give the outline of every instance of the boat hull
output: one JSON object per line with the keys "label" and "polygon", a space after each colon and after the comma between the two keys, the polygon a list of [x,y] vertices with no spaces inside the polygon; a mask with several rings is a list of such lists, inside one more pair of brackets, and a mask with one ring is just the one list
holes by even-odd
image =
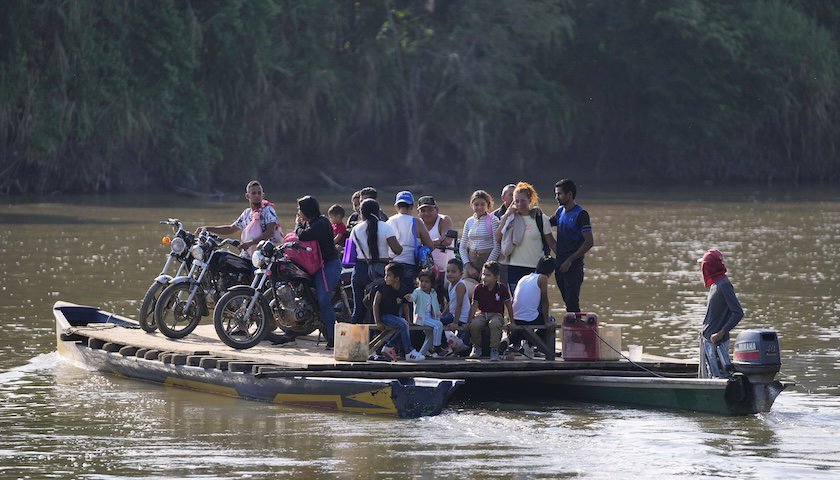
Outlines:
{"label": "boat hull", "polygon": [[457,387],[464,382],[459,380],[415,379],[387,379],[379,380],[344,378],[340,379],[305,375],[277,378],[260,375],[258,370],[246,364],[238,364],[240,371],[232,370],[233,364],[207,355],[179,356],[128,345],[115,345],[66,333],[73,323],[90,325],[100,323],[106,326],[109,319],[115,324],[122,324],[126,319],[105,314],[93,308],[58,304],[55,309],[58,354],[81,368],[182,388],[246,399],[343,412],[383,415],[404,418],[438,415]]}

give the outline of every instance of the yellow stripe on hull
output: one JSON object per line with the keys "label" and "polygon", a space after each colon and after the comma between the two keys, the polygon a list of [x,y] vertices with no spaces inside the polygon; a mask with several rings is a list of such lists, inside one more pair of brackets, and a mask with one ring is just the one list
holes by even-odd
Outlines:
{"label": "yellow stripe on hull", "polygon": [[201,391],[234,397],[241,397],[235,388],[229,387],[191,380],[173,377],[167,377],[163,384],[169,386],[175,386],[195,390]]}
{"label": "yellow stripe on hull", "polygon": [[363,403],[370,403],[370,407],[363,406],[359,407],[345,405],[341,395],[295,394],[277,394],[274,398],[275,403],[293,404],[299,406],[310,406],[348,412],[398,416],[398,411],[391,398],[391,387],[369,392],[364,392],[347,397]]}

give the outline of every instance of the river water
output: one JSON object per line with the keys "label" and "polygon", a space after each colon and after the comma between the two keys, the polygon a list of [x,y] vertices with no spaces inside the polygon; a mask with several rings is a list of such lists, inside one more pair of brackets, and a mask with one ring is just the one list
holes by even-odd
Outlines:
{"label": "river water", "polygon": [[[54,199],[13,200],[0,207],[0,314],[4,328],[0,345],[0,478],[253,478],[300,477],[380,478],[457,476],[466,478],[507,477],[664,478],[688,476],[747,478],[810,478],[840,476],[840,332],[840,195],[828,192],[809,200],[776,197],[765,193],[738,190],[724,195],[719,192],[591,194],[580,202],[591,212],[597,246],[587,255],[582,308],[599,312],[604,323],[623,325],[623,344],[643,344],[646,352],[684,358],[697,357],[696,337],[705,309],[705,294],[696,260],[706,248],[717,247],[724,251],[731,278],[747,314],[739,328],[774,327],[779,333],[783,356],[782,378],[798,384],[780,396],[771,413],[737,418],[571,402],[454,403],[438,417],[404,420],[323,412],[232,399],[78,370],[57,359],[51,306],[56,300],[95,305],[133,318],[145,289],[162,266],[166,250],[159,242],[166,230],[156,222],[167,217],[180,217],[189,226],[230,223],[245,206],[245,202],[211,202],[169,197],[58,197]],[[466,201],[442,202],[441,211],[452,216],[459,230],[469,211]],[[288,195],[278,204],[283,228],[291,226],[294,196]],[[563,309],[559,293],[551,286],[555,311]],[[322,204],[349,200],[324,194]]]}

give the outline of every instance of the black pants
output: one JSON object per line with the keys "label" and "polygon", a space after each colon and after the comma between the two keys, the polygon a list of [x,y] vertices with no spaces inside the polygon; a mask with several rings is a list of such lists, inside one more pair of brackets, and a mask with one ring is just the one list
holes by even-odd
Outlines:
{"label": "black pants", "polygon": [[580,292],[584,277],[584,265],[583,258],[579,258],[572,262],[568,271],[564,272],[560,271],[559,266],[563,261],[557,259],[558,267],[555,271],[555,278],[565,304],[567,312],[580,312]]}

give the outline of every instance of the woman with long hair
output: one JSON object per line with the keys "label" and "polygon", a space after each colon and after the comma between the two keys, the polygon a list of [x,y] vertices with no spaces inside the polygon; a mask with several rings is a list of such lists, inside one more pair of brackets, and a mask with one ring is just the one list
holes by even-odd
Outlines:
{"label": "woman with long hair", "polygon": [[356,262],[352,275],[352,285],[354,300],[354,308],[350,323],[364,323],[368,311],[363,302],[365,287],[373,280],[384,277],[384,268],[389,262],[389,248],[396,254],[402,253],[402,247],[396,237],[396,233],[392,227],[379,218],[380,207],[377,201],[372,199],[365,199],[360,206],[360,222],[350,231],[350,237],[355,245],[357,256]]}

